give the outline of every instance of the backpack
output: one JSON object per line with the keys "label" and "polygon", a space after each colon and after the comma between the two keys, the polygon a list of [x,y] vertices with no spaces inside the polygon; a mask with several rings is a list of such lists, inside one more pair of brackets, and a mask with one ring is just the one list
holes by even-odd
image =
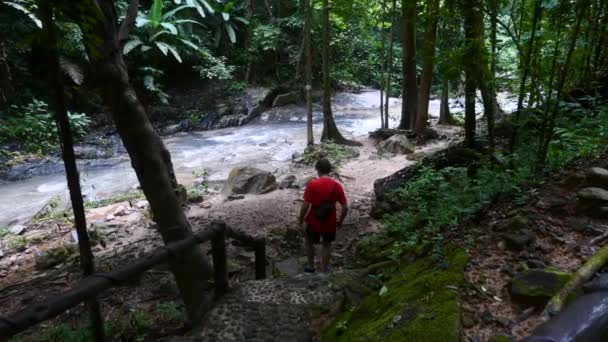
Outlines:
{"label": "backpack", "polygon": [[319,206],[315,209],[314,213],[317,219],[323,222],[328,220],[335,208],[335,202],[334,198],[338,184],[335,181],[333,190],[330,198],[322,201]]}

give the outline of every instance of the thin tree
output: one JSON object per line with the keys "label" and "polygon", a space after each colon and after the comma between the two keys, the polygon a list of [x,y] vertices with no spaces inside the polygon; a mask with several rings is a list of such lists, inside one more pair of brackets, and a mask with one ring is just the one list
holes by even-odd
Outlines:
{"label": "thin tree", "polygon": [[475,60],[476,54],[476,43],[477,35],[475,31],[476,27],[476,14],[475,6],[480,4],[478,0],[461,0],[461,6],[463,13],[464,20],[465,48],[464,54],[465,88],[465,146],[471,148],[475,146],[476,124],[476,105],[475,101],[477,86],[477,68],[474,63],[479,62]]}
{"label": "thin tree", "polygon": [[419,142],[424,142],[428,119],[428,112],[435,55],[435,45],[437,32],[437,28],[439,16],[439,0],[429,0],[427,3],[427,25],[424,38],[423,57],[423,67],[421,79],[417,109],[416,129],[417,137]]}
{"label": "thin tree", "polygon": [[415,125],[418,97],[418,90],[416,64],[416,19],[417,15],[416,8],[416,0],[402,0],[402,62],[403,66],[402,103],[401,121],[399,127],[401,129],[413,129]]}
{"label": "thin tree", "polygon": [[324,123],[321,141],[334,141],[335,143],[349,145],[359,145],[359,143],[345,139],[338,129],[333,116],[331,105],[330,63],[329,53],[330,45],[330,34],[329,7],[328,0],[323,0],[322,41],[323,77],[323,123]]}
{"label": "thin tree", "polygon": [[4,44],[3,40],[0,36],[0,108],[6,105],[11,102],[15,94],[12,77]]}
{"label": "thin tree", "polygon": [[[254,9],[254,0],[247,0],[247,19],[249,23],[247,30],[245,41],[245,46],[247,49],[251,49],[252,35],[253,37],[252,26],[252,21]],[[246,72],[245,77],[245,82],[248,84],[252,84],[253,80],[254,60],[253,62],[252,56],[249,56],[249,60],[247,64]]]}
{"label": "thin tree", "polygon": [[[94,258],[90,244],[79,177],[74,150],[73,138],[66,107],[62,77],[57,49],[55,26],[53,19],[53,9],[49,1],[40,1],[40,10],[48,51],[48,60],[50,64],[49,80],[53,91],[53,106],[60,139],[60,143],[74,218],[75,229],[77,234],[81,269],[83,278],[90,276],[95,273]],[[85,301],[89,311],[89,318],[93,334],[96,341],[103,341],[105,337],[101,308],[95,296]]]}
{"label": "thin tree", "polygon": [[391,15],[391,25],[387,58],[388,66],[387,64],[386,82],[386,86],[384,106],[385,106],[384,113],[384,128],[389,128],[389,110],[390,96],[392,85],[392,78],[393,56],[394,38],[396,27],[396,6],[397,0],[393,0],[392,4]]}
{"label": "thin tree", "polygon": [[530,69],[530,65],[532,57],[532,53],[534,50],[535,39],[539,21],[542,15],[542,0],[536,0],[532,23],[532,29],[529,41],[528,42],[525,55],[520,64],[522,70],[522,74],[520,82],[519,93],[517,107],[514,120],[514,128],[510,140],[510,151],[513,152],[517,143],[517,137],[523,109],[523,104],[526,93],[526,84]]}
{"label": "thin tree", "polygon": [[[539,142],[539,148],[537,158],[536,171],[538,175],[542,175],[545,170],[545,166],[549,145],[553,138],[555,131],[555,125],[556,119],[560,110],[559,106],[560,102],[563,98],[566,84],[571,71],[570,69],[572,58],[579,36],[581,29],[581,24],[584,16],[589,5],[589,0],[578,0],[576,3],[576,16],[574,28],[571,32],[571,36],[566,54],[565,59],[559,71],[558,81],[555,88],[556,96],[555,101],[548,101],[546,108],[551,108],[545,112]],[[559,53],[554,54],[554,63],[556,63]]]}
{"label": "thin tree", "polygon": [[[177,192],[178,186],[173,169],[170,154],[150,122],[145,110],[129,80],[128,69],[121,53],[122,48],[121,43],[128,35],[137,13],[137,0],[132,0],[129,4],[128,15],[119,27],[114,0],[82,0],[75,6],[70,2],[60,2],[62,13],[72,18],[81,29],[88,57],[96,74],[97,83],[104,101],[112,112],[115,125],[128,153],[142,189],[150,204],[154,219],[165,244],[185,239],[192,236],[192,229],[183,210]],[[205,256],[199,248],[194,247],[171,258],[170,267],[175,278],[189,318],[193,322],[197,321],[210,305],[212,296],[206,290],[212,269]]]}
{"label": "thin tree", "polygon": [[305,61],[306,93],[307,126],[307,142],[308,146],[314,145],[313,126],[313,111],[312,88],[312,56],[311,37],[312,15],[312,11],[311,0],[303,0],[303,4],[305,13],[304,36]]}
{"label": "thin tree", "polygon": [[387,63],[389,56],[389,52],[386,48],[386,36],[383,31],[384,31],[384,20],[386,12],[386,0],[383,0],[381,7],[382,11],[380,15],[380,27],[379,32],[381,36],[381,59],[380,86],[380,108],[381,128],[385,128],[384,115],[384,99],[385,81],[384,83],[385,72],[387,68]]}

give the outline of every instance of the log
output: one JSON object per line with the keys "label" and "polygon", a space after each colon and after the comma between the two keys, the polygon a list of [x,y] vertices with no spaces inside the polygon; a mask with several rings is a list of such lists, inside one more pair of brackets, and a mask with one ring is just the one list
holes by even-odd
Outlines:
{"label": "log", "polygon": [[562,311],[565,301],[569,294],[591,278],[592,276],[608,262],[608,246],[605,246],[597,251],[594,255],[590,257],[580,269],[573,275],[571,279],[548,303],[541,316],[543,320],[546,320]]}
{"label": "log", "polygon": [[405,135],[409,138],[415,138],[416,136],[415,132],[411,130],[398,129],[382,128],[369,133],[370,138],[376,139],[381,141],[386,140],[394,135],[401,134]]}

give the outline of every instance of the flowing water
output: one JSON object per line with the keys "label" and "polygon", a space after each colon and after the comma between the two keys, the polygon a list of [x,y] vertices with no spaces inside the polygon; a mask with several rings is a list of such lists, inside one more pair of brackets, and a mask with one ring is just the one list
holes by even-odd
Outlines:
{"label": "flowing water", "polygon": [[[187,184],[193,180],[193,172],[207,169],[210,182],[225,180],[232,167],[245,165],[257,167],[272,172],[286,167],[293,153],[303,151],[306,144],[306,113],[303,105],[290,105],[284,107],[274,108],[262,114],[260,118],[245,126],[202,132],[180,133],[164,140],[171,153],[174,166],[179,182]],[[51,175],[34,177],[28,179],[0,185],[0,226],[19,224],[27,221],[34,215],[52,198],[59,195],[67,199],[67,190],[65,177],[63,172]],[[379,127],[379,91],[368,90],[360,93],[341,93],[334,96],[333,101],[334,113],[337,125],[345,136],[356,137],[365,135]],[[81,170],[81,181],[83,193],[87,200],[106,198],[134,188],[138,183],[127,156],[116,157],[112,166]],[[321,107],[315,103],[314,111],[315,135],[317,139],[320,135],[322,118]],[[391,99],[390,110],[394,127],[400,109],[400,100]],[[511,99],[503,97],[499,100],[505,111],[510,112],[514,103]],[[431,116],[438,116],[440,100],[432,100],[429,109]],[[455,100],[449,102],[453,111],[462,111],[461,101]]]}

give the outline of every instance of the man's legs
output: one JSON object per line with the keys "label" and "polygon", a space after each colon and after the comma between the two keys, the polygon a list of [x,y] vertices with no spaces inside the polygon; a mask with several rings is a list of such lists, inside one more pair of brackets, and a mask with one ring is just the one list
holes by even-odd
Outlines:
{"label": "man's legs", "polygon": [[321,272],[327,272],[329,264],[331,253],[331,241],[326,241],[325,238],[322,245],[321,262]]}
{"label": "man's legs", "polygon": [[305,250],[308,260],[308,268],[311,270],[315,269],[314,268],[314,255],[315,253],[314,246],[309,236],[308,235],[305,239]]}

